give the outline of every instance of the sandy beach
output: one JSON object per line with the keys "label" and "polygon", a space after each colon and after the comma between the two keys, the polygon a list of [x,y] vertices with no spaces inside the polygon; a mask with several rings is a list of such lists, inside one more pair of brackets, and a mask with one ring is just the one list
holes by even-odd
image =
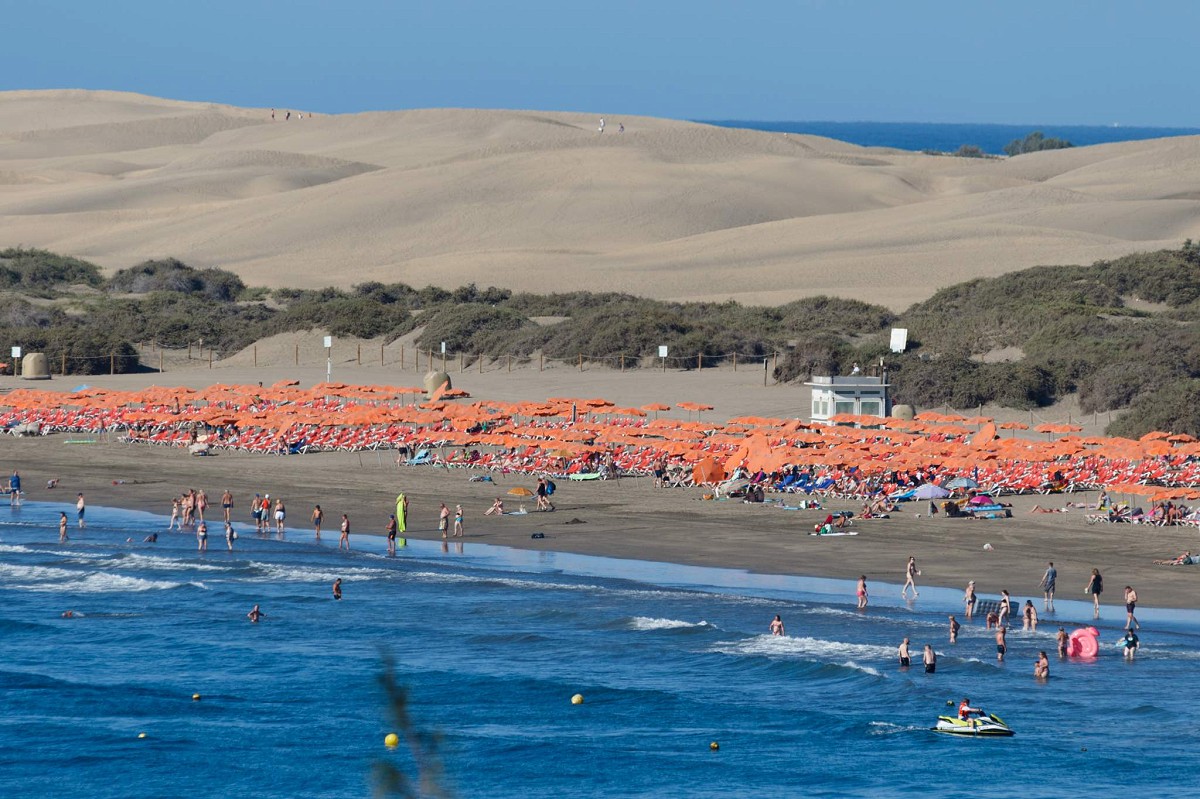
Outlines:
{"label": "sandy beach", "polygon": [[[308,517],[315,503],[326,509],[328,531],[344,511],[351,517],[354,535],[382,533],[398,490],[410,495],[409,538],[436,539],[439,502],[464,505],[466,542],[752,570],[756,572],[854,578],[864,573],[877,592],[898,591],[907,557],[915,554],[927,584],[959,588],[972,578],[984,597],[1006,589],[1019,598],[1040,597],[1038,584],[1048,560],[1056,562],[1060,598],[1082,599],[1089,570],[1097,566],[1107,579],[1105,618],[1114,619],[1122,585],[1133,584],[1148,606],[1193,607],[1200,605],[1200,587],[1190,567],[1156,567],[1151,561],[1200,548],[1195,529],[1086,523],[1083,509],[1051,514],[1028,514],[1034,504],[1061,508],[1067,502],[1096,502],[1095,494],[1011,497],[1014,518],[989,522],[927,517],[927,503],[907,503],[891,519],[858,521],[853,537],[816,537],[807,535],[826,512],[703,500],[701,489],[657,489],[649,478],[583,483],[559,481],[555,513],[536,513],[534,501],[525,500],[528,516],[483,517],[495,496],[505,497],[507,509],[517,509],[523,500],[505,494],[513,486],[535,487],[528,475],[491,473],[495,484],[469,482],[473,470],[398,466],[390,452],[328,453],[281,457],[223,451],[211,457],[190,457],[185,450],[124,443],[114,439],[85,444],[65,444],[88,436],[55,435],[30,439],[0,438],[5,467],[21,469],[28,500],[73,502],[76,492],[85,492],[89,505],[141,509],[169,515],[171,497],[189,488],[205,489],[214,505],[225,488],[235,494],[235,520],[249,523],[248,502],[256,492],[285,498],[290,537],[312,536]],[[697,372],[531,371],[520,374],[496,373],[463,377],[459,384],[479,398],[532,399],[559,394],[606,397],[621,404],[698,398],[716,405],[715,420],[750,413],[796,416],[808,403],[807,391],[793,386],[762,386],[760,374],[718,369]],[[231,368],[92,379],[90,384],[129,389],[148,384],[193,386],[299,378],[308,386],[324,376],[315,370],[250,370]],[[381,369],[342,370],[345,382],[403,381]],[[834,500],[826,507],[859,511],[857,504]],[[69,388],[57,380],[38,386],[58,390]],[[45,490],[46,479],[61,478],[57,489]],[[0,387],[19,383],[7,377]]]}
{"label": "sandy beach", "polygon": [[1010,159],[960,158],[857,146],[815,136],[778,134],[643,117],[609,117],[610,131],[598,133],[598,115],[562,112],[445,109],[271,118],[270,110],[176,101],[120,92],[0,91],[0,241],[86,258],[113,272],[151,258],[176,257],[194,266],[228,268],[250,285],[309,288],[377,281],[423,286],[498,285],[520,292],[621,291],[659,299],[726,301],[773,305],[820,294],[855,298],[901,310],[948,285],[1037,265],[1082,263],[1179,245],[1185,238],[1200,238],[1195,187],[1200,171],[1200,136],[1044,151]]}

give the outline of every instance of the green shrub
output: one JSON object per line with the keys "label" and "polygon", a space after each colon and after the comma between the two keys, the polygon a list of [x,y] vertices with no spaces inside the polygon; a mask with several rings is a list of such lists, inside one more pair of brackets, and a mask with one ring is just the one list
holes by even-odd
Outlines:
{"label": "green shrub", "polygon": [[1200,381],[1191,377],[1170,382],[1137,398],[1130,406],[1127,412],[1106,428],[1109,435],[1137,438],[1150,431],[1164,431],[1200,437]]}
{"label": "green shrub", "polygon": [[503,349],[503,343],[509,339],[508,334],[534,325],[523,316],[508,309],[475,303],[447,305],[432,311],[422,320],[425,326],[417,342],[422,349],[440,349],[441,343],[445,341],[448,352],[465,352],[475,354],[492,354],[489,350],[498,345]]}
{"label": "green shrub", "polygon": [[1007,155],[1012,156],[1045,150],[1069,148],[1074,146],[1070,141],[1056,138],[1046,138],[1041,131],[1034,131],[1022,139],[1015,139],[1004,147],[1004,151]]}
{"label": "green shrub", "polygon": [[237,275],[227,271],[213,268],[197,270],[173,258],[161,260],[151,260],[126,269],[119,270],[107,283],[107,289],[110,293],[143,294],[162,291],[204,296],[213,300],[225,302],[235,300],[245,289],[245,285]]}
{"label": "green shrub", "polygon": [[72,285],[84,285],[97,288],[104,282],[99,268],[89,262],[37,249],[8,248],[0,251],[0,288],[19,290],[40,296],[53,296],[57,290]]}

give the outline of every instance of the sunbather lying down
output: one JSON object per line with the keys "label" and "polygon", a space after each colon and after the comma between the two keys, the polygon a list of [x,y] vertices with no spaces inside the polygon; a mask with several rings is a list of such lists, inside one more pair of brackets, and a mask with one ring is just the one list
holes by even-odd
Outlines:
{"label": "sunbather lying down", "polygon": [[1167,560],[1153,560],[1154,565],[1166,565],[1170,566],[1181,565],[1190,565],[1195,563],[1200,560],[1200,556],[1194,556],[1189,552],[1185,552],[1173,559]]}
{"label": "sunbather lying down", "polygon": [[1029,511],[1029,513],[1066,513],[1070,511],[1070,504],[1062,508],[1055,508],[1043,507],[1035,504]]}

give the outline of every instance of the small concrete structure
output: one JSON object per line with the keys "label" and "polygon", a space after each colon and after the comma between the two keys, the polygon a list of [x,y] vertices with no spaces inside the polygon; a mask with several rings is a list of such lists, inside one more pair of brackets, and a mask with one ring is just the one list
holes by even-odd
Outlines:
{"label": "small concrete structure", "polygon": [[812,422],[829,423],[831,418],[839,414],[852,414],[885,418],[889,415],[891,408],[887,390],[889,385],[884,377],[860,375],[846,376],[813,376],[805,385],[812,387],[811,418]]}
{"label": "small concrete structure", "polygon": [[907,420],[912,421],[915,417],[915,410],[913,406],[906,404],[899,404],[892,406],[891,417],[902,420]]}
{"label": "small concrete structure", "polygon": [[432,399],[433,397],[443,385],[448,390],[452,388],[450,376],[446,373],[441,371],[431,371],[424,376],[423,384],[427,399]]}
{"label": "small concrete structure", "polygon": [[44,353],[29,353],[22,358],[21,375],[21,379],[36,380],[45,380],[50,379],[47,359]]}

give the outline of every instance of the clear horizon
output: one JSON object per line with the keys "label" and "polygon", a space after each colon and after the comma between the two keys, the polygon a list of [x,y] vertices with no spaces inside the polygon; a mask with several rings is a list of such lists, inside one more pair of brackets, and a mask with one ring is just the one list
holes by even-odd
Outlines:
{"label": "clear horizon", "polygon": [[37,4],[11,4],[5,16],[14,35],[0,54],[0,89],[74,88],[131,91],[173,99],[337,113],[436,107],[554,110],[691,119],[966,124],[1018,124],[1025,119],[1054,120],[1035,124],[1200,128],[1192,55],[1200,5],[1170,0],[1134,6],[1112,0],[1077,9],[1018,0],[1002,8],[928,0],[897,4],[874,0],[838,3],[804,0],[787,6],[670,0],[652,4],[613,0],[603,6],[581,8],[539,0],[508,6],[466,1],[406,5],[384,0],[349,0],[335,9],[315,0],[296,0],[285,7],[262,0],[214,0],[202,9],[131,0],[88,5],[53,0]]}

